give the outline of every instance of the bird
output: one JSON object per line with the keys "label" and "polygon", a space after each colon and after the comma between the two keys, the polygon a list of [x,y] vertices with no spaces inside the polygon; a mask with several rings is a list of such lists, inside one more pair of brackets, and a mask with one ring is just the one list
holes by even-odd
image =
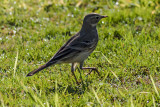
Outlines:
{"label": "bird", "polygon": [[71,63],[71,70],[72,74],[74,77],[77,84],[79,84],[79,83],[76,77],[74,72],[76,67],[77,63],[81,66],[78,67],[83,70],[87,69],[91,70],[90,74],[92,71],[96,71],[98,74],[99,75],[97,68],[93,67],[83,67],[84,62],[88,57],[95,49],[97,45],[99,39],[98,32],[96,27],[99,21],[103,18],[109,17],[107,16],[102,15],[95,13],[91,13],[89,14],[88,14],[84,17],[82,26],[79,32],[77,33],[68,40],[47,63],[41,66],[37,69],[36,69],[26,75],[28,76],[26,77],[31,76],[48,67],[55,64],[67,63]]}

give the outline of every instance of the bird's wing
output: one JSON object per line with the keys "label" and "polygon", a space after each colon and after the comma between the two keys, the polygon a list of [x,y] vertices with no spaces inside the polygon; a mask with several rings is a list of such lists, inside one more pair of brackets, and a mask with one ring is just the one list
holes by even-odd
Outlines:
{"label": "bird's wing", "polygon": [[89,50],[93,48],[97,43],[98,42],[92,41],[79,41],[81,42],[76,42],[70,45],[70,48],[73,49],[82,51],[87,50]]}
{"label": "bird's wing", "polygon": [[63,60],[61,59],[68,57],[66,56],[72,53],[73,54],[77,52],[79,52],[75,50],[70,48],[70,44],[74,41],[79,37],[80,33],[79,32],[76,34],[67,41],[59,50],[47,63],[47,64],[54,63],[60,60]]}
{"label": "bird's wing", "polygon": [[67,43],[63,45],[60,49],[50,60],[49,62],[48,60],[49,65],[50,63],[54,63],[58,61],[62,61],[61,60],[69,58],[69,57],[77,55],[77,53],[82,52],[86,50],[88,50],[92,48],[96,45],[95,41],[91,41],[83,39],[80,39],[83,37],[78,36],[81,34],[79,33],[78,33],[75,35],[67,41]]}

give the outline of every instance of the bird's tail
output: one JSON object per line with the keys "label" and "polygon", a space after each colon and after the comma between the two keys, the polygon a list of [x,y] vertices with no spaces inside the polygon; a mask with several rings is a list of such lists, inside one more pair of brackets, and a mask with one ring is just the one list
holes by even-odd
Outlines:
{"label": "bird's tail", "polygon": [[43,65],[37,69],[27,74],[27,76],[31,76],[35,74],[36,73],[37,73],[42,70],[48,67],[49,65],[50,67],[50,64],[47,64]]}

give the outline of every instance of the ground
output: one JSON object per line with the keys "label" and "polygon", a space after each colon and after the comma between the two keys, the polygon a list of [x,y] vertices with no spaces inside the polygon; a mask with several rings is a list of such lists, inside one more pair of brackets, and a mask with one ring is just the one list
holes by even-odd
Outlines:
{"label": "ground", "polygon": [[[0,7],[0,80],[0,106],[50,106],[55,107],[64,106],[113,106],[117,107],[122,106],[131,107],[152,106],[156,107],[160,106],[160,10],[160,4],[159,0],[111,0],[76,0],[74,1],[64,0],[1,0]],[[85,71],[77,69],[75,73],[81,85],[77,85],[71,72],[71,65],[67,64],[55,65],[48,68],[31,77],[26,77],[27,73],[37,68],[41,65],[45,64],[68,39],[81,29],[83,18],[89,13],[98,13],[109,17],[101,20],[97,26],[99,37],[99,42],[96,49],[85,62],[84,66],[92,66],[97,67],[101,75],[99,76],[93,72],[87,76],[85,75],[90,71]]]}

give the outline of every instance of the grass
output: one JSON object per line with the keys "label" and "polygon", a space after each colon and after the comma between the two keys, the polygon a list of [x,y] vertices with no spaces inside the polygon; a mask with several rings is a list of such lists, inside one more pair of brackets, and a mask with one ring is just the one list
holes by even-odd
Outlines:
{"label": "grass", "polygon": [[[0,106],[57,106],[55,107],[64,106],[116,106],[114,107],[123,106],[129,107],[152,106],[156,107],[160,106],[160,27],[160,4],[158,0],[135,0],[131,1],[127,0],[107,0],[109,1],[101,0],[83,0],[85,1],[77,0],[73,1],[61,0],[48,1],[42,0],[1,0],[0,7],[0,80]],[[100,78],[95,72],[88,76],[84,75],[89,71],[80,71],[76,70],[76,75],[79,81],[81,81],[81,85],[77,85],[71,73],[69,64],[54,65],[31,77],[26,77],[27,73],[37,68],[49,60],[64,43],[73,35],[80,30],[84,16],[87,14],[94,12],[104,15],[108,15],[109,17],[100,21],[97,27],[100,39],[97,48],[89,57],[86,61],[84,66],[96,66],[101,73]]]}

